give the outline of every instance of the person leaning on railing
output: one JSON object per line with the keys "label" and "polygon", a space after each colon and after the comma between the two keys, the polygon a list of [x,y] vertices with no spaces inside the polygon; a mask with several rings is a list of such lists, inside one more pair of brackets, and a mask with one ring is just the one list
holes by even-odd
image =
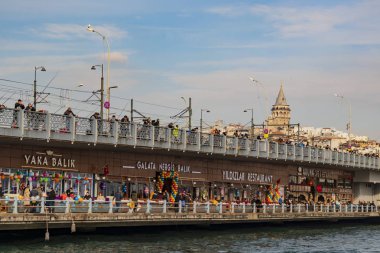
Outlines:
{"label": "person leaning on railing", "polygon": [[35,114],[36,110],[30,102],[27,107],[26,107],[24,111],[27,117],[27,127],[30,128],[34,128],[34,127],[36,124],[36,116]]}
{"label": "person leaning on railing", "polygon": [[65,110],[64,114],[66,117],[66,126],[65,130],[67,133],[70,129],[70,121],[71,119],[69,118],[73,117],[77,117],[76,116],[73,112],[71,108],[72,107],[68,107],[66,111]]}
{"label": "person leaning on railing", "polygon": [[14,109],[15,107],[15,110],[13,114],[13,119],[12,128],[13,128],[17,127],[18,121],[17,123],[18,117],[17,119],[18,114],[18,110],[24,110],[25,108],[25,107],[21,99],[17,99],[19,100],[15,103]]}

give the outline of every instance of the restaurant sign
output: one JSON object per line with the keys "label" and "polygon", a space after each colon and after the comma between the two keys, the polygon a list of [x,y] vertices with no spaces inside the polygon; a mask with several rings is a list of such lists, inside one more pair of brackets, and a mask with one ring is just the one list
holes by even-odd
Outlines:
{"label": "restaurant sign", "polygon": [[28,154],[24,155],[25,164],[29,166],[44,166],[48,167],[65,168],[75,168],[75,160],[73,159],[64,158],[60,155],[54,154],[54,152],[49,150],[45,152],[47,153],[38,152],[37,151],[35,155]]}
{"label": "restaurant sign", "polygon": [[271,175],[263,174],[248,172],[228,171],[222,171],[223,175],[223,180],[234,181],[242,181],[240,182],[246,181],[254,183],[267,183],[269,184],[273,182],[273,176]]}
{"label": "restaurant sign", "polygon": [[184,173],[191,173],[191,170],[189,165],[185,165],[170,163],[160,163],[150,162],[138,161],[136,164],[137,169],[144,170],[149,170],[168,171],[176,171]]}

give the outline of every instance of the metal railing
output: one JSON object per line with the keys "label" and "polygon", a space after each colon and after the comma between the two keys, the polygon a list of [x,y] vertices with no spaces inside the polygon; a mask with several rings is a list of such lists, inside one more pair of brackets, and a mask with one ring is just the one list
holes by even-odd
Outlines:
{"label": "metal railing", "polygon": [[193,202],[183,201],[172,203],[162,200],[140,200],[136,201],[128,200],[115,201],[105,200],[85,200],[81,199],[75,200],[70,199],[62,200],[48,200],[36,197],[36,199],[20,200],[16,198],[10,198],[0,199],[0,211],[13,214],[22,213],[43,213],[47,212],[54,213],[126,213],[134,214],[145,213],[203,213],[208,214],[212,213],[216,214],[255,213],[261,214],[308,213],[369,213],[379,213],[378,206],[372,205],[344,204],[292,204],[288,205],[284,204],[266,204],[226,202],[211,201],[203,202],[191,201]]}
{"label": "metal railing", "polygon": [[[266,140],[260,140],[208,134],[204,133],[186,131],[182,129],[175,130],[167,127],[159,127],[134,123],[112,122],[105,120],[84,118],[37,112],[31,112],[4,108],[0,110],[0,135],[23,138],[46,139],[78,141],[92,143],[102,142],[103,144],[140,146],[144,147],[219,154],[272,159],[304,161],[312,163],[325,163],[340,166],[349,166],[364,169],[373,169],[380,170],[379,158],[360,155],[344,152],[305,146],[301,144],[289,144],[273,142]],[[63,135],[69,132],[71,136]],[[97,139],[98,135],[104,138]]]}

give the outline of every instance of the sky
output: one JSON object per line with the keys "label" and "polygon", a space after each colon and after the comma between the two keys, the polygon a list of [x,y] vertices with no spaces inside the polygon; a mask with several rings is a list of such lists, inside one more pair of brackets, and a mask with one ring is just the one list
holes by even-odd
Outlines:
{"label": "sky", "polygon": [[[38,109],[45,109],[52,113],[63,113],[67,106],[73,107],[74,112],[85,118],[100,107],[97,102],[83,102],[91,96],[91,91],[100,89],[100,70],[91,71],[91,65],[104,64],[105,79],[107,80],[107,47],[99,35],[87,31],[88,24],[107,38],[110,46],[110,66],[109,85],[119,87],[111,90],[111,113],[121,116],[130,112],[130,99],[134,99],[134,109],[151,118],[160,118],[163,123],[178,120],[169,118],[184,109],[191,96],[193,112],[193,125],[199,125],[200,109],[209,109],[209,113],[203,112],[203,118],[206,125],[221,119],[226,123],[236,123],[249,124],[251,115],[242,111],[253,107],[255,124],[261,124],[269,114],[282,82],[287,101],[291,109],[292,123],[299,123],[303,126],[330,127],[344,130],[349,117],[348,108],[352,106],[352,132],[357,135],[366,135],[373,139],[380,140],[378,110],[380,106],[379,93],[380,67],[380,1],[321,0],[317,1],[225,1],[221,0],[197,1],[129,1],[125,0],[103,1],[74,0],[58,1],[22,0],[16,1],[2,0],[0,11],[0,102],[10,107],[19,96],[27,102],[32,102],[32,86],[35,66],[45,66],[46,72],[37,71],[38,90],[50,93],[46,103],[38,104]],[[345,99],[336,98],[333,94],[341,94]],[[254,83],[248,78],[253,76],[259,83]]]}

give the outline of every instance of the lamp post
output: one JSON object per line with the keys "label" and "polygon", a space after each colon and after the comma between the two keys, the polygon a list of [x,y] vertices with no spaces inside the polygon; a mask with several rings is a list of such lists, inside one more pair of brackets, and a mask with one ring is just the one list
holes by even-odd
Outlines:
{"label": "lamp post", "polygon": [[[107,95],[106,101],[109,103],[110,103],[109,85],[110,75],[110,46],[107,37],[102,34],[94,29],[89,23],[87,30],[90,32],[94,32],[100,36],[101,36],[104,42],[106,43],[107,47],[107,53],[108,51],[107,58]],[[109,108],[107,108],[107,120],[109,117]]]}
{"label": "lamp post", "polygon": [[253,138],[254,133],[254,129],[253,114],[253,108],[248,108],[250,109],[245,109],[244,112],[252,111],[251,112],[251,125],[250,138]]}
{"label": "lamp post", "polygon": [[334,96],[343,100],[347,102],[348,106],[348,113],[349,121],[347,126],[348,134],[348,148],[351,148],[351,130],[352,113],[352,109],[350,101],[342,95],[338,94],[334,94]]}
{"label": "lamp post", "polygon": [[202,135],[203,131],[203,113],[204,111],[208,113],[211,111],[207,109],[201,109],[201,113],[200,126],[200,132]]}
{"label": "lamp post", "polygon": [[33,91],[34,93],[34,108],[37,109],[36,104],[37,106],[37,85],[36,74],[37,70],[40,70],[44,72],[46,71],[46,68],[43,66],[38,66],[40,67],[35,66],[35,71],[34,86],[33,85],[34,89]]}
{"label": "lamp post", "polygon": [[118,88],[118,86],[116,85],[114,86],[110,86],[107,91],[108,91],[108,95],[109,93],[110,95],[111,89]]}
{"label": "lamp post", "polygon": [[93,65],[91,68],[91,70],[96,70],[96,67],[101,67],[101,80],[100,97],[100,112],[101,120],[103,120],[103,116],[104,93],[104,79],[103,64],[99,65]]}

